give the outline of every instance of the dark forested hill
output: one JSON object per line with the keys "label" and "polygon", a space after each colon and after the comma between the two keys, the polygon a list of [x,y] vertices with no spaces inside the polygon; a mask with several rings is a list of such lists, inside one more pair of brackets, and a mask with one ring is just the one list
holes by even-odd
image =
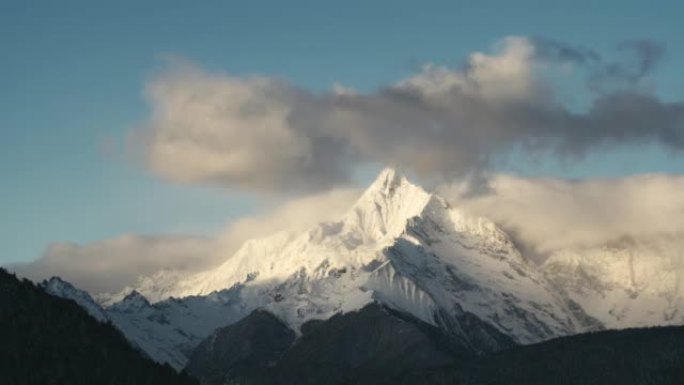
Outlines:
{"label": "dark forested hill", "polygon": [[[221,385],[225,383],[249,385],[265,384],[274,385],[316,385],[320,384],[337,385],[351,383],[374,384],[393,377],[400,376],[408,371],[454,364],[474,356],[474,351],[463,342],[446,335],[439,329],[407,315],[393,311],[378,304],[371,304],[358,311],[336,315],[325,321],[310,321],[303,326],[301,335],[296,340],[293,332],[273,315],[259,310],[236,324],[219,329],[205,340],[194,352],[186,369],[191,374],[201,379],[204,385]],[[502,341],[510,346],[510,341]]]}
{"label": "dark forested hill", "polygon": [[565,337],[534,345],[519,347],[488,356],[481,357],[461,366],[452,366],[415,372],[386,382],[393,384],[486,384],[565,385],[598,384],[643,385],[684,384],[684,327],[678,326],[608,331]]}
{"label": "dark forested hill", "polygon": [[[579,385],[596,384],[645,385],[684,384],[684,327],[668,327],[601,332],[565,337],[534,345],[513,347],[498,353],[478,355],[431,326],[378,305],[370,305],[359,311],[335,316],[328,320],[305,324],[302,335],[293,342],[292,332],[274,317],[264,312],[256,313],[237,324],[219,330],[202,343],[191,359],[188,371],[208,385],[218,385],[226,382],[247,385],[323,384],[404,385],[508,384],[513,385]],[[288,338],[263,338],[271,335],[282,335]]]}
{"label": "dark forested hill", "polygon": [[178,374],[172,368],[154,363],[132,347],[116,329],[109,324],[98,322],[74,302],[49,295],[29,281],[19,279],[0,268],[0,385],[26,385],[53,384],[58,385],[155,384],[194,384],[193,380]]}

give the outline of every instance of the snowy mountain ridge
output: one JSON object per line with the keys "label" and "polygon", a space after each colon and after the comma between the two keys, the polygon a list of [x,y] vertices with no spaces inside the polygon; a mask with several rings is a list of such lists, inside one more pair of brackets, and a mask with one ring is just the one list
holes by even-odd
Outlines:
{"label": "snowy mountain ridge", "polygon": [[53,277],[48,280],[43,281],[38,285],[51,295],[72,300],[87,311],[93,318],[100,322],[109,322],[109,317],[106,311],[86,292],[76,288],[70,283],[65,281],[58,277]]}
{"label": "snowy mountain ridge", "polygon": [[[614,284],[612,276],[623,272],[621,258],[608,258],[605,266],[578,251],[570,250],[554,255],[542,266],[533,263],[522,255],[505,232],[489,219],[473,216],[451,206],[443,199],[413,184],[393,170],[386,168],[343,217],[336,221],[322,223],[300,234],[281,233],[247,242],[218,268],[186,278],[164,273],[144,279],[135,292],[118,294],[117,301],[105,309],[106,316],[134,343],[155,359],[181,369],[193,348],[216,328],[236,322],[256,309],[267,309],[296,331],[306,322],[360,309],[372,302],[377,302],[436,326],[480,352],[496,351],[509,342],[528,344],[556,337],[605,328],[632,326],[635,321],[653,324],[682,323],[678,286],[666,292],[671,296],[653,306],[634,305],[655,298],[664,298],[662,290],[642,297],[632,286]],[[641,279],[657,279],[655,273]],[[667,268],[658,264],[655,270]]]}

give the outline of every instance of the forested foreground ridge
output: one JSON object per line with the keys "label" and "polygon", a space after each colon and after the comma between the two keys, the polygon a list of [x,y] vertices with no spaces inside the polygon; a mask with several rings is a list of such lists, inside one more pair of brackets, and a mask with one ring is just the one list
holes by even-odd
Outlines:
{"label": "forested foreground ridge", "polygon": [[195,384],[194,380],[175,371],[167,365],[157,364],[130,345],[118,330],[108,323],[100,323],[74,302],[49,295],[28,280],[21,280],[0,268],[0,350],[0,385],[39,385],[43,384],[70,385],[177,384]]}

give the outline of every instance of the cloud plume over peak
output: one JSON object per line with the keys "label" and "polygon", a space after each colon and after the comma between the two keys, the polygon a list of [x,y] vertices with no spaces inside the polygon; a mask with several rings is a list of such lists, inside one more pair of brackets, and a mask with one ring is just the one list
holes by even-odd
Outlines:
{"label": "cloud plume over peak", "polygon": [[471,212],[494,220],[517,238],[521,245],[529,251],[531,256],[543,257],[554,251],[567,248],[598,247],[628,238],[641,242],[658,242],[677,245],[680,249],[684,246],[684,197],[684,177],[660,174],[645,174],[616,179],[565,180],[561,179],[530,179],[501,175],[491,178],[489,193],[476,196],[463,196],[464,186],[454,185],[441,188],[441,193],[459,207]]}
{"label": "cloud plume over peak", "polygon": [[[146,88],[153,112],[134,137],[143,139],[140,147],[149,169],[171,180],[188,183],[206,183],[254,191],[273,192],[318,190],[346,184],[355,168],[369,163],[390,165],[422,175],[453,178],[486,169],[494,158],[519,145],[532,152],[569,158],[581,156],[600,146],[650,141],[678,150],[684,146],[684,104],[666,102],[640,88],[640,82],[656,65],[663,53],[661,45],[648,41],[631,41],[618,46],[619,57],[614,59],[583,48],[543,39],[513,36],[501,40],[490,53],[474,52],[460,69],[429,64],[412,76],[370,93],[354,92],[338,86],[330,92],[314,93],[281,80],[263,77],[239,77],[205,72],[198,68],[186,67],[161,73]],[[558,76],[582,77],[590,104],[580,111],[564,104],[559,96]]]}

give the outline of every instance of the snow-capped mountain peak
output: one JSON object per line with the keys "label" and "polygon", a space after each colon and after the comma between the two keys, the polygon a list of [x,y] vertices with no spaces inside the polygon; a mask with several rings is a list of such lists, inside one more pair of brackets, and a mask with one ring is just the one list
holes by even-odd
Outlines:
{"label": "snow-capped mountain peak", "polygon": [[349,231],[357,231],[363,237],[362,242],[368,242],[379,241],[386,237],[396,237],[405,229],[406,223],[409,219],[419,215],[433,196],[420,187],[411,183],[403,176],[393,169],[387,168],[381,172],[376,179],[355,204],[347,215],[342,221]]}
{"label": "snow-capped mountain peak", "polygon": [[[112,318],[128,336],[152,356],[179,367],[183,365],[188,349],[219,326],[234,322],[257,308],[268,310],[297,331],[306,322],[360,309],[372,302],[378,302],[444,329],[477,351],[495,350],[509,341],[528,343],[575,332],[591,327],[580,309],[574,309],[518,251],[505,233],[489,220],[471,215],[447,204],[445,200],[410,182],[395,170],[385,169],[346,213],[336,221],[321,223],[299,234],[283,232],[265,238],[248,241],[219,267],[184,279],[163,282],[165,275],[158,275],[109,309]],[[151,305],[144,297],[162,300]]]}
{"label": "snow-capped mountain peak", "polygon": [[146,308],[150,307],[149,301],[141,294],[137,290],[133,290],[124,297],[121,301],[116,303],[111,306],[118,311],[123,312],[132,312],[139,311]]}
{"label": "snow-capped mountain peak", "polygon": [[[286,280],[301,271],[321,277],[335,269],[339,270],[352,267],[358,269],[374,260],[375,254],[404,232],[409,219],[420,215],[433,196],[412,183],[392,169],[385,169],[343,217],[336,221],[321,223],[300,234],[281,232],[265,238],[247,241],[239,250],[217,269],[196,275],[178,283],[176,290],[169,290],[168,295],[183,297],[190,295],[204,295],[240,284],[251,286]],[[139,290],[147,296],[146,287]]]}

